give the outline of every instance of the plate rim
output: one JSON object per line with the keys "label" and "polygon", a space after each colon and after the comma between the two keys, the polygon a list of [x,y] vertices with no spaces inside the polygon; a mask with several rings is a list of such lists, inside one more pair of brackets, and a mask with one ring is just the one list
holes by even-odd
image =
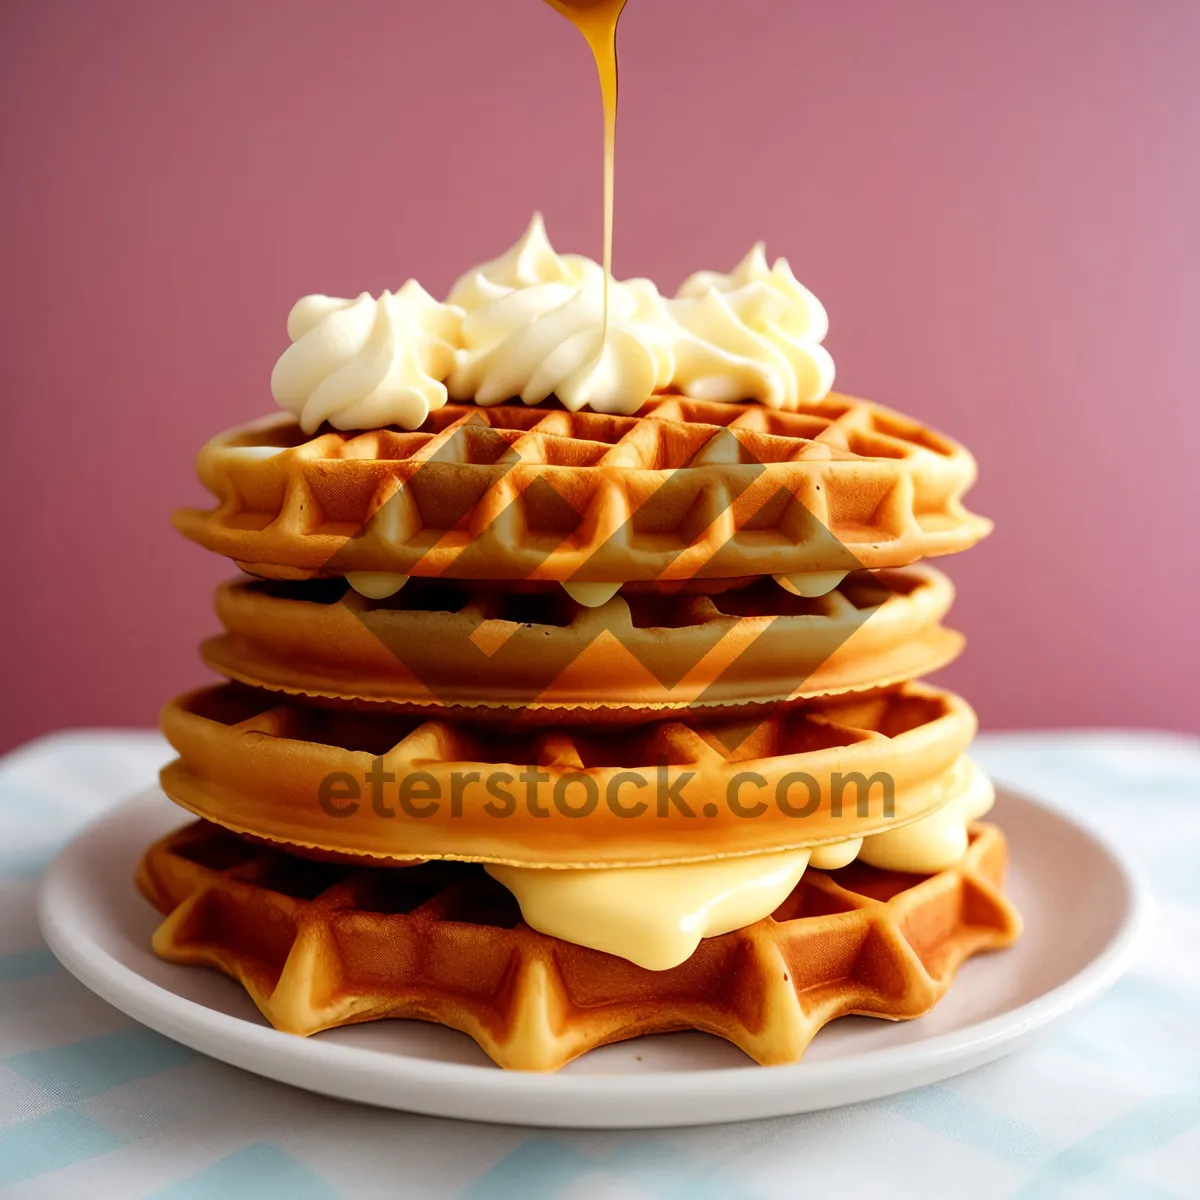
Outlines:
{"label": "plate rim", "polygon": [[[1025,1038],[1109,989],[1126,969],[1149,918],[1152,897],[1139,868],[1107,834],[1030,794],[997,784],[997,793],[1066,825],[1101,852],[1120,887],[1122,916],[1109,940],[1075,974],[1039,996],[979,1022],[912,1043],[872,1049],[854,1057],[741,1069],[705,1067],[684,1072],[567,1074],[503,1071],[491,1065],[450,1062],[291,1035],[207,1006],[158,984],[71,930],[91,918],[72,915],[59,895],[69,888],[88,842],[104,828],[167,799],[157,786],[142,789],[83,826],[55,855],[38,885],[37,914],[43,938],[63,966],[85,986],[125,1014],[160,1033],[220,1061],[309,1091],[403,1111],[482,1122],[568,1128],[627,1128],[696,1125],[820,1110],[892,1094],[946,1078],[999,1057]],[[622,1108],[634,1090],[640,1106],[678,1097],[682,1086],[698,1099],[686,1111],[666,1110],[649,1122]],[[514,1103],[534,1106],[542,1115],[517,1120],[490,1112]],[[721,1102],[751,1102],[736,1114],[717,1113],[707,1101],[715,1095]],[[589,1115],[555,1107],[582,1100],[594,1109]],[[347,1087],[340,1081],[349,1074],[361,1087]],[[465,1090],[471,1099],[465,1107],[456,1096]]]}

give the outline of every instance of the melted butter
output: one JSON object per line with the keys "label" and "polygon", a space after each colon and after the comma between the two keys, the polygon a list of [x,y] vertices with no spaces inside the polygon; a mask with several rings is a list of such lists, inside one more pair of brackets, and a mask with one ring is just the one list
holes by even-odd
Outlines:
{"label": "melted butter", "polygon": [[934,814],[896,830],[818,847],[694,863],[627,868],[579,869],[535,868],[487,863],[487,872],[515,895],[526,923],[542,933],[621,957],[649,970],[666,970],[687,961],[702,939],[749,926],[773,913],[794,889],[807,867],[834,871],[857,858],[879,868],[927,875],[945,869],[961,858],[968,844],[967,825],[987,812],[995,799],[991,781],[967,758],[960,760],[966,782],[955,796]]}
{"label": "melted butter", "polygon": [[604,136],[603,204],[604,208],[603,247],[604,289],[604,330],[607,331],[609,282],[611,278],[611,263],[614,187],[615,135],[618,88],[618,74],[616,50],[616,28],[626,0],[546,0],[549,4],[575,25],[583,35],[593,54],[599,78],[603,108]]}
{"label": "melted butter", "polygon": [[540,869],[488,864],[486,870],[516,896],[526,923],[543,933],[619,956],[649,970],[666,970],[686,962],[702,939],[743,928],[770,914],[790,895],[808,865],[809,851],[799,850],[706,862],[631,868],[591,869]]}
{"label": "melted butter", "polygon": [[797,596],[808,598],[816,598],[827,594],[839,586],[849,572],[816,572],[774,576],[777,583],[786,590]]}
{"label": "melted butter", "polygon": [[613,583],[607,582],[574,582],[568,581],[561,584],[563,588],[571,598],[581,605],[591,608],[600,607],[609,601],[619,590],[622,585],[620,582]]}
{"label": "melted butter", "polygon": [[384,599],[394,594],[406,585],[410,577],[404,574],[388,572],[351,572],[346,575],[347,582],[351,588],[363,596],[373,599]]}

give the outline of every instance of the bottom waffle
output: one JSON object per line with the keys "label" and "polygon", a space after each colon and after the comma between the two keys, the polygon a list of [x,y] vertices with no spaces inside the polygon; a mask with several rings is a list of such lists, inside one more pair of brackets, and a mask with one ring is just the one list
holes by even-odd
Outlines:
{"label": "bottom waffle", "polygon": [[440,862],[405,868],[358,868],[303,859],[247,841],[206,822],[196,822],[150,846],[138,869],[138,885],[166,918],[153,937],[154,950],[167,961],[214,966],[241,982],[262,1013],[279,1030],[304,1035],[351,1023],[398,1016],[432,1021],[466,1032],[501,1067],[548,1072],[601,1045],[651,1033],[694,1028],[726,1038],[763,1065],[796,1062],[823,1024],[850,1013],[900,1020],[925,1014],[943,996],[960,964],[973,953],[1009,945],[1020,933],[1021,920],[1000,889],[1008,848],[998,827],[974,824],[967,853],[957,865],[928,878],[882,871],[855,863],[836,872],[809,871],[774,915],[736,932],[704,940],[687,963],[656,973],[615,957],[543,935],[523,924],[514,898],[475,865]]}

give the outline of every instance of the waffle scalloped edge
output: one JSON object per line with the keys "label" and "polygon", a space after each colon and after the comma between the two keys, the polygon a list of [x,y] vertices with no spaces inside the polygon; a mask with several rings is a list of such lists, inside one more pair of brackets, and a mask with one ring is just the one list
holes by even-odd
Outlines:
{"label": "waffle scalloped edge", "polygon": [[902,1021],[927,1013],[944,994],[962,962],[975,953],[1009,945],[1021,931],[1020,917],[1000,889],[1008,850],[997,826],[974,824],[969,848],[960,863],[934,876],[904,876],[854,864],[835,873],[810,871],[774,915],[736,932],[704,940],[686,964],[654,973],[612,956],[541,935],[521,923],[511,896],[477,869],[461,868],[447,879],[442,863],[423,887],[416,874],[432,867],[357,870],[296,859],[198,821],[150,846],[138,867],[138,886],[166,918],[153,936],[154,951],[170,962],[213,966],[240,982],[264,1016],[279,1030],[304,1036],[341,1025],[385,1018],[418,1018],[467,1032],[500,1067],[551,1072],[594,1047],[651,1033],[693,1028],[726,1038],[763,1065],[796,1062],[821,1026],[850,1013]]}
{"label": "waffle scalloped edge", "polygon": [[261,577],[294,578],[376,571],[463,578],[629,581],[726,577],[896,566],[968,548],[990,531],[992,523],[967,511],[961,501],[977,472],[967,449],[911,419],[869,402],[833,394],[796,412],[777,412],[756,404],[718,404],[657,396],[637,416],[625,417],[506,404],[488,408],[451,403],[433,413],[420,431],[323,432],[306,439],[291,416],[273,416],[217,436],[202,449],[196,466],[201,480],[219,502],[215,510],[179,509],[173,523],[187,536]]}

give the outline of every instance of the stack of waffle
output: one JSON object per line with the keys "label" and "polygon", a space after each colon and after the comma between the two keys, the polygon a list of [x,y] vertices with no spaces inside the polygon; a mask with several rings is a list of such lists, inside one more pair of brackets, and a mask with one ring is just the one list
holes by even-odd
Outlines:
{"label": "stack of waffle", "polygon": [[169,704],[162,726],[180,756],[162,772],[165,793],[201,820],[149,848],[139,870],[140,888],[166,916],[153,945],[167,960],[213,965],[238,979],[275,1027],[300,1034],[382,1017],[424,1018],[466,1031],[500,1066],[549,1071],[598,1045],[643,1034],[692,1027],[728,1038],[761,1063],[794,1062],[823,1023],[850,1012],[902,1020],[930,1010],[966,956],[1011,942],[1020,922],[999,888],[1007,854],[1001,831],[977,820],[991,803],[991,786],[965,755],[976,721],[964,700],[916,680],[953,659],[963,638],[941,624],[953,597],[946,577],[916,560],[968,548],[989,526],[961,506],[975,466],[961,446],[885,408],[834,394],[789,412],[660,396],[629,418],[544,406],[446,404],[414,431],[304,432],[285,415],[220,435],[200,453],[199,474],[218,506],[177,514],[179,530],[249,573],[217,591],[223,633],[203,644],[204,660],[228,680]]}

